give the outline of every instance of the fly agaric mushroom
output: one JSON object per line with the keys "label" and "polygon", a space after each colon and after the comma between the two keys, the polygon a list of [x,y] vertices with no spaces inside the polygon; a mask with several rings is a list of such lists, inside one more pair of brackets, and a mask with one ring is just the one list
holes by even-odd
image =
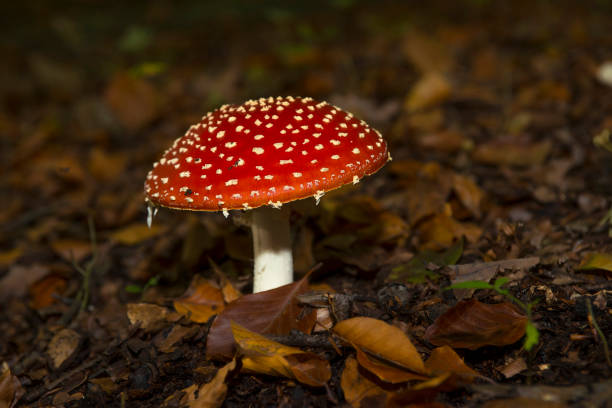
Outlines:
{"label": "fly agaric mushroom", "polygon": [[316,102],[312,98],[288,97],[271,97],[248,101],[241,105],[225,105],[203,117],[200,122],[190,127],[184,136],[177,139],[148,174],[145,183],[146,200],[149,206],[149,226],[158,206],[184,210],[203,211],[221,211],[227,218],[229,210],[252,210],[251,224],[254,254],[254,292],[260,292],[293,282],[293,269],[288,212],[281,209],[282,204],[313,196],[317,203],[324,193],[350,183],[356,183],[363,177],[379,170],[390,158],[386,144],[380,133],[349,113],[325,102]]}

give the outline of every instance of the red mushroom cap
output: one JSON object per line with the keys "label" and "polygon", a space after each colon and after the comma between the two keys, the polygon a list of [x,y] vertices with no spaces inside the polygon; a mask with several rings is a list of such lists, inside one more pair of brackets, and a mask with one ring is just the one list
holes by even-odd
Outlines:
{"label": "red mushroom cap", "polygon": [[145,186],[146,197],[151,203],[171,208],[210,211],[222,211],[253,208],[268,204],[275,206],[295,200],[313,196],[318,199],[325,192],[356,181],[379,170],[389,158],[387,146],[380,133],[349,113],[325,102],[317,102],[310,98],[273,97],[247,101],[242,105],[225,105],[203,117],[199,123],[190,127],[184,136],[177,139],[147,175]]}

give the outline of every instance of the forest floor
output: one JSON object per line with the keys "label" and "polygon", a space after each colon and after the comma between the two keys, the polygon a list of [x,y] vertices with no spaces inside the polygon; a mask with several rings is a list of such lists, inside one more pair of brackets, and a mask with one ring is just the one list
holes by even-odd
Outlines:
{"label": "forest floor", "polygon": [[[0,123],[0,407],[138,407],[221,406],[608,407],[612,406],[612,109],[612,8],[609,2],[418,2],[363,2],[347,0],[276,5],[271,2],[130,2],[122,6],[88,2],[50,9],[43,3],[13,4],[1,13]],[[223,104],[276,95],[309,96],[334,103],[381,130],[394,160],[360,183],[325,195],[317,207],[312,199],[295,203],[292,219],[296,284],[250,296],[253,268],[249,231],[217,213],[184,213],[162,209],[147,229],[143,187],[145,175],[167,147],[201,116]]]}

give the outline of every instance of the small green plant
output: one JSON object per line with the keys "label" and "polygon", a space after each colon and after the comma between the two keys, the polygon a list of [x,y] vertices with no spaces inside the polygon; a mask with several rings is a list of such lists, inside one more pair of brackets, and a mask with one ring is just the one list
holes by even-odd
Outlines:
{"label": "small green plant", "polygon": [[537,302],[524,303],[511,294],[508,289],[501,288],[510,280],[508,278],[502,277],[495,280],[493,284],[482,281],[469,281],[457,283],[445,288],[444,290],[457,289],[488,289],[493,290],[507,298],[521,308],[525,313],[527,317],[527,321],[525,329],[525,339],[522,347],[529,352],[539,341],[539,332],[532,319],[532,308]]}
{"label": "small green plant", "polygon": [[147,289],[151,287],[156,286],[159,284],[160,277],[161,276],[157,275],[148,280],[145,284],[144,286],[137,285],[133,284],[128,285],[125,287],[125,291],[129,293],[136,294],[140,294],[144,293]]}

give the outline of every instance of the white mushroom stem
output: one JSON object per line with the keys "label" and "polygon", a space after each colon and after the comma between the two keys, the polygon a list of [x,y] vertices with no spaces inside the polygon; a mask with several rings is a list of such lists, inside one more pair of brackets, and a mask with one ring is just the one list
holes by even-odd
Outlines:
{"label": "white mushroom stem", "polygon": [[253,289],[254,293],[276,288],[293,282],[293,266],[288,209],[278,209],[267,207],[261,207],[253,210],[251,224],[253,239],[254,261],[254,280]]}

